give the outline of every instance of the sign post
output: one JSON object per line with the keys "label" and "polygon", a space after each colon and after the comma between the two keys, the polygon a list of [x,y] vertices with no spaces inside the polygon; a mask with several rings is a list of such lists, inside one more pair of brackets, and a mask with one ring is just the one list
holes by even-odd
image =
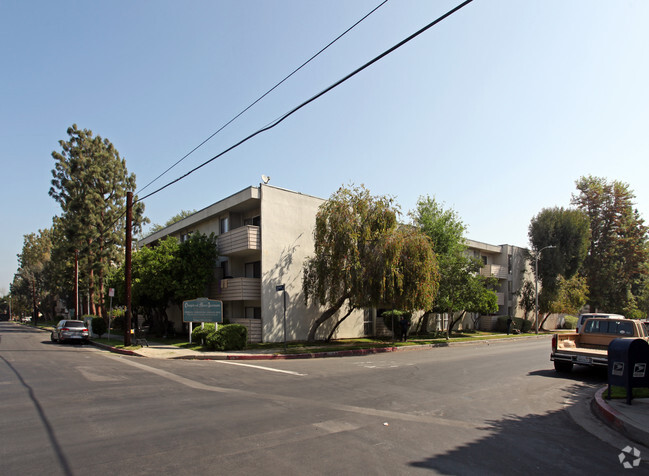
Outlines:
{"label": "sign post", "polygon": [[196,322],[210,322],[215,323],[215,327],[222,322],[222,301],[205,298],[197,298],[197,299],[185,301],[183,303],[183,322],[189,322],[189,343],[192,343],[191,338],[193,323]]}
{"label": "sign post", "polygon": [[281,285],[277,285],[276,287],[276,291],[279,292],[281,291],[283,294],[283,320],[284,340],[284,350],[286,353],[287,349],[287,340],[286,317],[286,294],[285,285],[283,284]]}

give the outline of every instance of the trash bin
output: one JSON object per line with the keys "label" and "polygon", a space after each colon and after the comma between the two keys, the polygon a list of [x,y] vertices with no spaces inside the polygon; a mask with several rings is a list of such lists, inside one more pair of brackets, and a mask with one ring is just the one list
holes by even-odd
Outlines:
{"label": "trash bin", "polygon": [[632,389],[639,387],[649,387],[649,345],[646,340],[640,339],[618,338],[610,342],[608,349],[608,395],[610,399],[612,385],[624,387],[626,391],[626,396],[627,404],[631,404],[632,394]]}

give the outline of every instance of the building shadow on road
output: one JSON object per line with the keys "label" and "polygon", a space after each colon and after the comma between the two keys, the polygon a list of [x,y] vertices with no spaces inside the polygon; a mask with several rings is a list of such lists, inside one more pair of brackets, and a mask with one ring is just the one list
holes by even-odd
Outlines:
{"label": "building shadow on road", "polygon": [[[480,430],[485,432],[486,436],[446,452],[409,463],[412,468],[427,469],[437,474],[452,475],[506,475],[569,474],[574,475],[613,474],[623,470],[618,458],[620,450],[611,446],[602,452],[602,442],[593,435],[586,432],[574,422],[565,409],[523,416],[509,415],[500,420],[488,420]],[[585,398],[593,393],[591,385],[575,384],[566,390],[566,406],[583,404]]]}

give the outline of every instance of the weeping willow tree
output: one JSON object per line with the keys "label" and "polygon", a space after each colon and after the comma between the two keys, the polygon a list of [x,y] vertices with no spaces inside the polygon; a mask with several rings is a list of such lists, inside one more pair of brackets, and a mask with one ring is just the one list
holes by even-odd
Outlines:
{"label": "weeping willow tree", "polygon": [[342,187],[321,206],[316,216],[316,223],[314,232],[315,254],[305,261],[303,271],[303,290],[307,305],[312,301],[323,307],[321,315],[313,321],[308,334],[308,340],[313,341],[320,326],[335,317],[346,303],[348,312],[334,324],[334,331],[355,308],[387,306],[408,310],[425,309],[433,304],[439,279],[437,264],[430,240],[415,228],[399,226],[398,220],[399,210],[391,198],[384,196],[372,196],[368,190],[362,186],[350,188]]}

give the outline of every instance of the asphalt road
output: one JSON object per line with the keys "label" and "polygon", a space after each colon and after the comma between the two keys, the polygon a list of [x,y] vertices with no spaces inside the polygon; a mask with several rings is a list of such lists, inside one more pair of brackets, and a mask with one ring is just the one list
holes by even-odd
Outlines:
{"label": "asphalt road", "polygon": [[[250,362],[162,360],[114,355],[90,346],[51,344],[47,333],[3,321],[0,325],[0,475],[214,474],[245,475],[438,474],[615,474],[625,472],[617,458],[625,441],[604,442],[573,419],[596,388],[605,384],[605,375],[590,371],[576,371],[569,377],[557,377],[549,360],[549,338],[342,358]],[[633,471],[646,474],[646,461]]]}

